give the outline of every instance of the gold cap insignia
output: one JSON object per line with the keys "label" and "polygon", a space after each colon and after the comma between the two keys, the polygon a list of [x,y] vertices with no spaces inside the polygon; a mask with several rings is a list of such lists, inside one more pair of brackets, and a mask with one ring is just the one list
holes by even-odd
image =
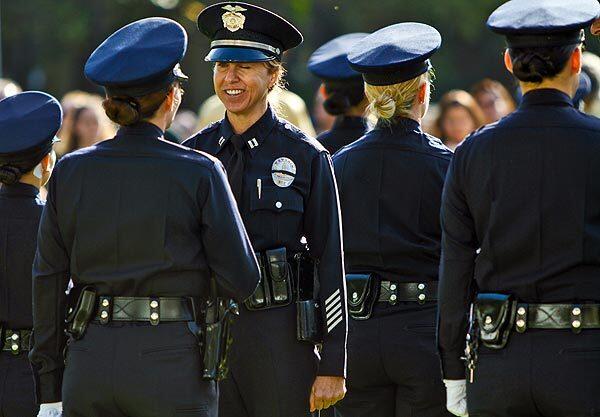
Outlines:
{"label": "gold cap insignia", "polygon": [[236,31],[243,28],[245,21],[245,16],[240,12],[247,11],[243,7],[237,6],[228,5],[221,8],[228,11],[222,15],[222,20],[225,28],[232,32]]}

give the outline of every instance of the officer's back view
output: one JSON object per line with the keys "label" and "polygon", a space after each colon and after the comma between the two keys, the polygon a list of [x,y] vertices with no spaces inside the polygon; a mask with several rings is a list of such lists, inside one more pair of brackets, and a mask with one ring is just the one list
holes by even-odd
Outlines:
{"label": "officer's back view", "polygon": [[[38,400],[43,403],[64,402],[65,416],[80,417],[216,416],[217,392],[215,382],[202,380],[203,368],[197,340],[197,316],[209,293],[211,274],[225,294],[242,301],[254,291],[259,277],[258,267],[220,162],[206,155],[162,140],[163,132],[171,123],[182,99],[181,83],[187,78],[178,67],[187,46],[187,35],[181,25],[165,18],[151,18],[132,23],[116,32],[97,48],[86,63],[86,77],[105,88],[107,97],[103,104],[108,116],[121,126],[115,138],[65,156],[58,164],[40,226],[39,244],[34,267],[34,347],[30,355],[36,376]],[[68,319],[69,341],[63,336],[68,278],[74,282],[71,298],[78,301]],[[53,407],[47,407],[44,416],[51,416]]]}
{"label": "officer's back view", "polygon": [[44,203],[39,196],[39,188],[47,183],[57,158],[52,148],[62,121],[62,110],[56,99],[44,93],[32,91],[18,94],[0,101],[0,328],[3,339],[0,344],[0,378],[3,382],[0,391],[0,417],[35,417],[39,412],[35,401],[33,378],[27,357],[32,327],[31,294],[31,270],[35,252],[38,227]]}
{"label": "officer's back view", "polygon": [[[600,7],[596,0],[543,0],[533,1],[513,0],[504,4],[489,17],[488,27],[507,37],[506,67],[517,77],[524,94],[522,102],[514,113],[476,132],[457,149],[446,180],[442,205],[442,256],[440,286],[439,342],[444,374],[448,388],[449,407],[457,416],[467,413],[460,401],[466,385],[468,414],[472,416],[589,416],[597,414],[600,407],[600,363],[598,356],[600,345],[600,130],[600,120],[583,114],[573,107],[572,98],[578,86],[585,27],[598,17]],[[470,302],[474,302],[466,376],[473,383],[465,383],[465,366],[462,361]]]}

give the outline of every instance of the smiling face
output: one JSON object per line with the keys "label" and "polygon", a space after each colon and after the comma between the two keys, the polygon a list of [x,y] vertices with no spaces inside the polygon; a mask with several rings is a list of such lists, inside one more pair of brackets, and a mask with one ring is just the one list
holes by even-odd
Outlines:
{"label": "smiling face", "polygon": [[214,77],[213,77],[215,92],[229,113],[237,115],[249,115],[257,111],[263,111],[266,106],[269,89],[276,83],[276,74],[271,73],[265,64],[261,62],[242,63],[234,62],[217,62],[214,69]]}

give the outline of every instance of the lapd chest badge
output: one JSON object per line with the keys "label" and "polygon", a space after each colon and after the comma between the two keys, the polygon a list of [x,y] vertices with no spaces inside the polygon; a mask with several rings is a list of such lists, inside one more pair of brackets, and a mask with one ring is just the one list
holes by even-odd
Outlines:
{"label": "lapd chest badge", "polygon": [[280,157],[273,162],[272,169],[272,178],[275,184],[279,187],[284,188],[288,187],[292,184],[295,179],[296,172],[296,166],[294,162],[290,159],[285,157]]}
{"label": "lapd chest badge", "polygon": [[241,13],[247,10],[240,6],[227,5],[221,8],[228,11],[222,15],[222,20],[225,28],[232,32],[235,32],[240,29],[243,29],[246,17]]}

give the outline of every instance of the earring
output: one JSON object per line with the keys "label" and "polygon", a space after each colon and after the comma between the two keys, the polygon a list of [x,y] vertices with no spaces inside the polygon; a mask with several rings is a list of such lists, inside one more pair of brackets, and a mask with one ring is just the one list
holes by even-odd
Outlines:
{"label": "earring", "polygon": [[33,173],[33,175],[37,178],[41,180],[42,180],[43,177],[42,168],[41,164],[39,164],[34,168]]}

